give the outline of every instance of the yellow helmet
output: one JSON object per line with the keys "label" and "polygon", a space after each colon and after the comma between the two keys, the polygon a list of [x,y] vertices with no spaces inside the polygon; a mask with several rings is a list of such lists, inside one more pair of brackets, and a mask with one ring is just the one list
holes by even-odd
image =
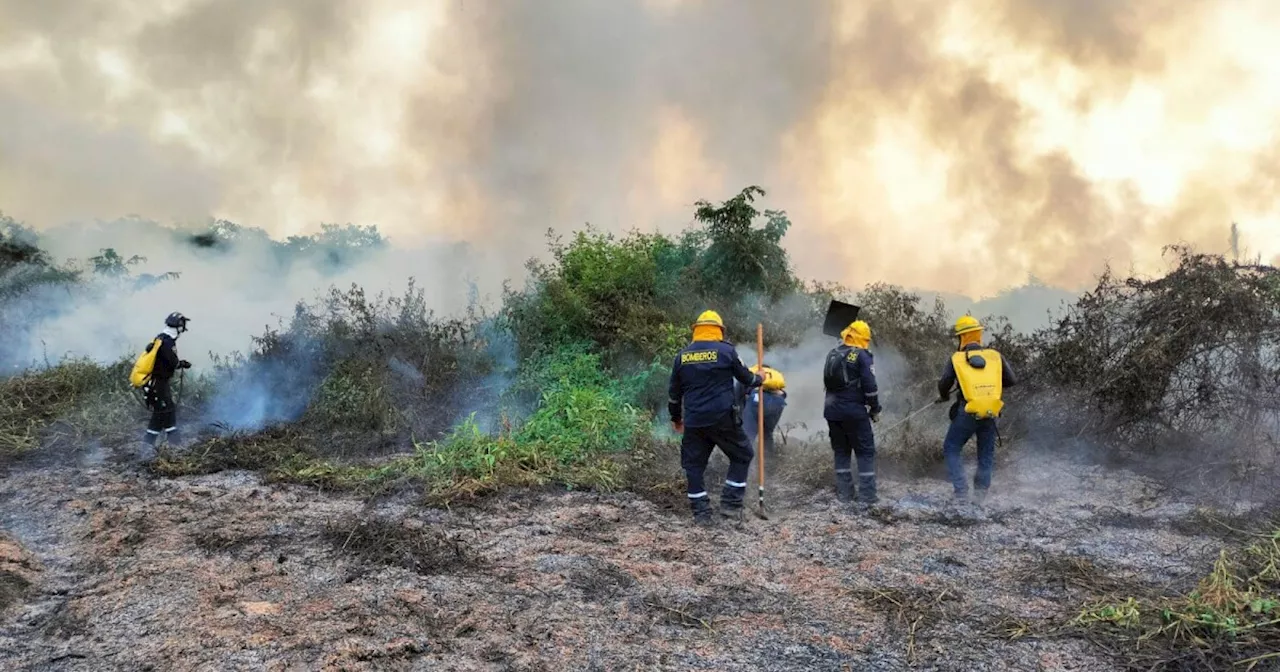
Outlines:
{"label": "yellow helmet", "polygon": [[724,328],[724,324],[719,314],[715,311],[711,310],[707,310],[700,314],[693,326],[709,325]]}
{"label": "yellow helmet", "polygon": [[749,368],[754,373],[762,374],[763,381],[762,386],[765,391],[775,391],[784,390],[786,386],[785,378],[781,372],[767,365],[762,368],[759,364]]}
{"label": "yellow helmet", "polygon": [[978,320],[970,315],[963,315],[956,321],[954,329],[954,335],[959,336],[964,334],[983,330],[982,326]]}
{"label": "yellow helmet", "polygon": [[871,328],[864,320],[858,320],[853,322],[841,332],[841,337],[844,342],[864,348],[869,347],[872,336]]}

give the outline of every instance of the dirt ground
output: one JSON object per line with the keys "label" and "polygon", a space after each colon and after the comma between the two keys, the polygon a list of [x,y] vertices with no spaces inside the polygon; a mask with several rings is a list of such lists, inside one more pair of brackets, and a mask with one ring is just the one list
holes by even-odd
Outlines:
{"label": "dirt ground", "polygon": [[687,511],[628,495],[523,492],[448,511],[418,507],[407,497],[371,504],[298,486],[270,486],[248,472],[171,480],[148,477],[135,466],[97,461],[15,470],[0,480],[0,663],[5,670],[904,670],[1118,670],[1105,652],[1081,638],[1036,635],[1036,625],[1063,621],[1093,595],[1132,586],[1187,587],[1205,573],[1223,543],[1202,511],[1140,476],[1029,454],[1002,466],[985,511],[964,513],[946,506],[950,486],[939,480],[881,480],[881,506],[862,512],[837,504],[828,492],[800,486],[773,488],[773,519],[706,529],[691,526]]}

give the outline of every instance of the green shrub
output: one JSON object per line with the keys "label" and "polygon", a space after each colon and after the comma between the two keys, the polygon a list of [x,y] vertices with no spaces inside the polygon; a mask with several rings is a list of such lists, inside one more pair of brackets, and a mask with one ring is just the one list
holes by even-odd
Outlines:
{"label": "green shrub", "polygon": [[610,490],[620,486],[627,463],[625,453],[633,447],[647,445],[651,416],[630,403],[640,383],[639,377],[617,379],[601,367],[599,356],[574,347],[529,362],[511,394],[537,394],[534,410],[524,420],[504,423],[504,429],[494,433],[482,431],[473,414],[438,440],[415,441],[413,451],[380,464],[333,461],[344,452],[335,446],[346,433],[388,432],[394,411],[368,369],[354,368],[344,361],[321,383],[302,421],[258,432],[214,437],[184,455],[165,453],[154,467],[158,473],[175,476],[238,468],[265,471],[271,479],[375,492],[400,484],[422,484],[432,501],[443,502],[477,495],[511,485],[537,486],[550,484]]}
{"label": "green shrub", "polygon": [[[676,238],[634,231],[621,238],[589,230],[577,232],[567,244],[551,237],[551,262],[529,262],[530,278],[524,291],[505,290],[503,316],[515,336],[522,359],[536,356],[584,342],[603,354],[603,364],[635,371],[674,354],[674,343],[688,337],[688,327],[700,311],[710,308],[723,314],[730,339],[754,340],[756,322],[781,313],[789,319],[784,323],[768,323],[768,343],[793,342],[822,315],[793,273],[781,241],[791,224],[782,211],[758,212],[751,202],[764,191],[752,186],[718,206],[700,200],[694,219],[699,223]],[[799,293],[801,310],[776,310]],[[755,221],[762,215],[766,221],[758,227]]]}
{"label": "green shrub", "polygon": [[515,437],[519,441],[544,445],[559,462],[566,463],[580,459],[596,452],[612,452],[624,449],[633,443],[637,434],[646,430],[647,415],[632,405],[640,382],[636,377],[616,381],[602,366],[598,355],[569,350],[545,360],[544,368],[535,373],[541,378],[542,395],[537,410],[525,420]]}
{"label": "green shrub", "polygon": [[71,359],[50,367],[26,372],[0,381],[0,459],[13,458],[36,449],[44,442],[68,440],[104,440],[119,437],[138,416],[141,408],[133,399],[126,379],[133,361],[123,360],[106,367],[88,360]]}
{"label": "green shrub", "polygon": [[[575,234],[571,242],[565,245],[553,239],[550,245],[553,261],[549,263],[530,262],[530,288],[518,293],[507,290],[504,297],[504,313],[513,330],[522,357],[534,357],[565,346],[586,342],[620,353],[631,352],[643,357],[655,351],[661,338],[651,327],[665,321],[665,309],[672,309],[673,299],[661,289],[675,290],[675,278],[665,283],[659,280],[659,260],[674,244],[662,235],[633,232],[620,240],[609,234],[601,234],[590,229]],[[678,272],[680,268],[672,266],[666,272]]]}
{"label": "green shrub", "polygon": [[382,372],[367,363],[356,360],[342,360],[337,363],[320,384],[312,396],[302,421],[313,423],[316,427],[332,430],[374,432],[395,432],[399,426],[399,415],[393,401],[389,397],[388,388]]}

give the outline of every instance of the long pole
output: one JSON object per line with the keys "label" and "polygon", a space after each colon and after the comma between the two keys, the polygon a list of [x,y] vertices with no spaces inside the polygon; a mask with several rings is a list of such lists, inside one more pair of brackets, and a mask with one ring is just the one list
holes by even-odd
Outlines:
{"label": "long pole", "polygon": [[[765,443],[764,430],[765,425],[764,414],[765,403],[763,385],[757,391],[758,406],[757,411],[757,442],[759,490],[758,492],[760,509],[763,513],[765,503],[765,460],[764,447]],[[763,327],[761,322],[757,324],[757,362],[762,380],[765,374],[763,359]]]}
{"label": "long pole", "polygon": [[896,429],[926,410],[933,407],[935,403],[931,402],[929,404],[913,412],[892,426],[880,432],[882,435],[895,429]]}

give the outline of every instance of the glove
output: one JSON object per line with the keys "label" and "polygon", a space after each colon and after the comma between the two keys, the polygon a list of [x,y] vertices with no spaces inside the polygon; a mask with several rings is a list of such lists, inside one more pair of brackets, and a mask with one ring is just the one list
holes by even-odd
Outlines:
{"label": "glove", "polygon": [[180,360],[178,364],[178,369],[187,369],[191,368],[191,363],[186,360]]}
{"label": "glove", "polygon": [[880,415],[880,410],[875,410],[870,412],[870,420],[874,423],[878,422]]}
{"label": "glove", "polygon": [[940,397],[934,401],[935,404],[940,403],[946,403],[950,401],[950,397],[948,396],[943,396],[941,397]]}

